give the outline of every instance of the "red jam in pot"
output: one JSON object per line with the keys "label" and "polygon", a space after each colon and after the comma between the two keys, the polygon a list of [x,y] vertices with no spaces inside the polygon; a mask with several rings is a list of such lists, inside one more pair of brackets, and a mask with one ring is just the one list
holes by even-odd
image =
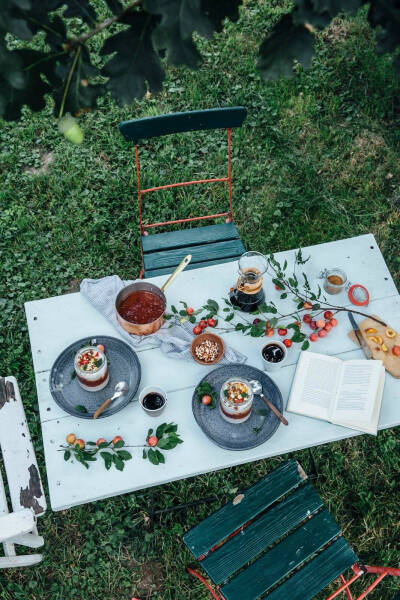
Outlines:
{"label": "red jam in pot", "polygon": [[164,301],[157,295],[147,291],[134,291],[125,298],[118,306],[118,312],[122,318],[129,322],[137,324],[145,324],[150,323],[158,319],[164,313]]}

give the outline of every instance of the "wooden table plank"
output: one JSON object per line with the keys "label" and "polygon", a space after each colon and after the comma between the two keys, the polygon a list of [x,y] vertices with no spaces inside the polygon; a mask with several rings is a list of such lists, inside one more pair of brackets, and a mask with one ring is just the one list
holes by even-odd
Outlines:
{"label": "wooden table plank", "polygon": [[[158,348],[153,348],[138,353],[142,369],[142,379],[136,398],[142,389],[149,385],[160,386],[168,392],[190,387],[204,376],[206,372],[216,368],[200,365],[194,361],[182,361],[170,358],[162,353]],[[313,351],[321,352],[331,355],[336,355],[354,351],[355,343],[346,335],[351,328],[347,316],[343,314],[339,319],[339,324],[328,336],[311,347]],[[241,352],[245,352],[248,357],[247,364],[263,369],[261,351],[265,343],[265,338],[244,337],[241,333],[233,332],[223,335],[226,343]],[[36,373],[36,380],[41,422],[56,418],[63,418],[66,414],[53,400],[48,390],[49,370]],[[369,305],[369,310],[389,319],[392,326],[400,331],[400,296],[393,296],[374,301]],[[95,311],[86,303],[85,317],[79,335],[81,337],[89,337],[93,332],[90,315]],[[301,345],[295,344],[289,350],[287,365],[293,365],[297,363]],[[110,331],[108,324],[104,318],[105,326],[99,333],[120,337],[116,330]],[[54,336],[61,347],[60,340],[67,335],[61,330],[54,329]],[[69,332],[64,348],[76,339],[77,334],[73,329],[73,333]],[[55,358],[48,362],[46,366],[51,365]],[[304,331],[311,332],[305,325]],[[270,375],[275,381],[275,374]],[[284,400],[286,405],[286,396]]]}
{"label": "wooden table plank", "polygon": [[[124,409],[123,417],[118,413],[101,421],[79,420],[70,416],[42,423],[43,442],[45,451],[51,505],[54,511],[81,504],[166,483],[177,480],[303,449],[363,434],[354,430],[292,413],[284,412],[290,423],[288,427],[280,426],[275,435],[260,446],[251,450],[236,452],[220,448],[211,442],[194,422],[191,406],[193,387],[170,393],[168,404],[159,418],[148,417],[136,401]],[[165,452],[166,464],[155,466],[142,459],[140,449],[134,450],[134,459],[126,463],[125,469],[122,473],[113,469],[107,473],[107,481],[105,486],[103,463],[93,463],[87,473],[82,465],[65,463],[61,452],[56,451],[59,444],[64,443],[65,435],[71,432],[86,440],[94,440],[101,436],[110,439],[119,434],[130,444],[142,443],[149,427],[155,427],[163,422],[173,422],[179,423],[179,432],[185,442],[173,450]],[[400,425],[400,388],[398,381],[388,376],[380,415],[379,430]],[[273,377],[281,389],[284,399],[288,398],[295,365],[283,368]],[[341,356],[349,359],[362,358],[362,350],[356,350]]]}
{"label": "wooden table plank", "polygon": [[[30,302],[25,304],[35,372],[50,370],[56,358],[67,345],[82,337],[103,334],[117,336],[116,329],[101,315],[95,310],[81,294],[77,293]],[[304,249],[304,256],[312,252],[312,259],[303,267],[311,281],[322,283],[316,279],[322,266],[340,265],[347,271],[350,281],[362,283],[369,289],[373,300],[397,296],[398,292],[372,234],[324,244]],[[196,308],[202,305],[211,297],[217,300],[225,296],[237,279],[237,261],[193,271],[183,271],[178,278],[167,290],[168,307],[182,300],[191,301]],[[279,302],[280,306],[294,309],[292,300],[281,301],[269,277],[266,275],[264,283],[266,298]],[[349,301],[345,292],[331,297],[340,305],[350,305]],[[288,259],[289,267],[293,258],[293,250],[275,254],[278,260]],[[165,282],[165,276],[150,279],[153,284],[160,285]],[[143,345],[138,346],[138,351],[155,346],[146,339]],[[237,338],[242,340],[241,334],[236,333]]]}

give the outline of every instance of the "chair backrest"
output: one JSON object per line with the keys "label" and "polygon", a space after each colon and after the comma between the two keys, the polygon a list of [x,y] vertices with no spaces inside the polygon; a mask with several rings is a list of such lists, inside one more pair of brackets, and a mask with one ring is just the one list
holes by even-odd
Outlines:
{"label": "chair backrest", "polygon": [[125,139],[136,144],[142,139],[172,134],[192,131],[240,127],[246,117],[248,111],[243,107],[229,107],[225,108],[219,108],[168,114],[121,122],[119,128]]}
{"label": "chair backrest", "polygon": [[[134,143],[138,197],[140,231],[142,235],[148,234],[147,229],[161,226],[207,219],[226,217],[227,222],[231,222],[233,217],[232,202],[231,158],[231,134],[232,128],[241,126],[247,114],[245,107],[230,107],[226,108],[220,108],[169,114],[122,122],[118,127],[126,140]],[[139,140],[166,135],[193,131],[218,129],[227,128],[228,140],[228,171],[227,176],[223,177],[180,182],[142,189],[140,183],[140,170],[138,144]],[[225,181],[228,185],[229,197],[229,211],[208,215],[147,224],[142,223],[142,194],[160,190],[197,184],[207,184]]]}

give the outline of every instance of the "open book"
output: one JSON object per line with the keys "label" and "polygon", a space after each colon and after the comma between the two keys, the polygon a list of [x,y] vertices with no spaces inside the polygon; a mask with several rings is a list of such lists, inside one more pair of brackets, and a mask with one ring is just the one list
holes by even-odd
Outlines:
{"label": "open book", "polygon": [[380,360],[352,360],[344,361],[336,357],[304,351],[300,355],[287,407],[288,411],[324,420],[329,422],[376,435],[385,378],[385,370]]}

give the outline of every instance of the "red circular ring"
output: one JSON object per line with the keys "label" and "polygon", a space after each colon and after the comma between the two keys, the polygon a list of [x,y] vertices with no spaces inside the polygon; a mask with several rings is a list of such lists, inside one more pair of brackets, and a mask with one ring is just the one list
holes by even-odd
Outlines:
{"label": "red circular ring", "polygon": [[[348,296],[350,300],[354,305],[359,306],[365,306],[369,304],[369,300],[370,298],[368,290],[362,285],[360,284],[354,284],[349,288],[348,292]],[[361,288],[365,293],[366,297],[364,301],[360,302],[356,300],[353,294],[353,293],[356,288]]]}

